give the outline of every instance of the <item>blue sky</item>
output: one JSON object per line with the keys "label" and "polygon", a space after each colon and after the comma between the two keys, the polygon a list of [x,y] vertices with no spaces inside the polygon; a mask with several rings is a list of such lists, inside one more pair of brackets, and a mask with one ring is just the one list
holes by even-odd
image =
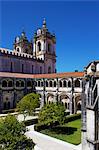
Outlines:
{"label": "blue sky", "polygon": [[55,32],[57,41],[56,45],[57,61],[57,71],[60,72],[74,71],[76,70],[83,71],[84,66],[85,66],[91,61],[95,60],[99,60],[99,2],[97,1],[87,1],[82,2],[76,1],[69,1],[71,2],[65,1],[56,1],[52,2],[52,1],[47,2],[43,1],[28,1],[24,0],[26,1],[0,1],[1,3],[0,30],[0,47],[3,47],[12,49],[13,47],[13,42],[15,38],[15,36],[20,35],[20,34],[24,27],[24,29],[29,40],[33,38],[34,31],[38,28],[42,26],[42,22],[43,18],[46,18],[47,24],[49,31],[54,32]]}

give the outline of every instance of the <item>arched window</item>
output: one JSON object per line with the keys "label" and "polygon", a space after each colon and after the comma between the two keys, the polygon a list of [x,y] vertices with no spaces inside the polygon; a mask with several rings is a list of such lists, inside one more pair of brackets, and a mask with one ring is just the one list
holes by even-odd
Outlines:
{"label": "arched window", "polygon": [[41,83],[41,87],[45,86],[44,85],[42,80]]}
{"label": "arched window", "polygon": [[70,105],[68,102],[68,110]]}
{"label": "arched window", "polygon": [[77,110],[81,110],[81,103],[79,101],[77,105]]}
{"label": "arched window", "polygon": [[13,86],[13,82],[11,81],[8,82],[8,87],[12,87]]}
{"label": "arched window", "polygon": [[16,87],[19,87],[20,86],[20,82],[18,81],[16,81]]}
{"label": "arched window", "polygon": [[38,87],[40,87],[40,81],[38,81]]}
{"label": "arched window", "polygon": [[66,81],[64,79],[63,83],[63,87],[64,87],[68,86],[66,85]]}
{"label": "arched window", "polygon": [[41,51],[41,44],[42,43],[38,42],[38,50]]}
{"label": "arched window", "polygon": [[7,81],[4,80],[2,83],[2,87],[7,87]]}
{"label": "arched window", "polygon": [[31,81],[27,81],[27,87],[31,87],[32,86]]}
{"label": "arched window", "polygon": [[66,102],[65,103],[65,107],[67,110],[67,106],[68,106]]}
{"label": "arched window", "polygon": [[19,48],[17,48],[17,52],[19,52]]}
{"label": "arched window", "polygon": [[24,87],[24,83],[25,82],[21,81],[21,87]]}
{"label": "arched window", "polygon": [[49,81],[49,87],[52,87],[52,81]]}
{"label": "arched window", "polygon": [[59,86],[62,87],[62,81],[59,81]]}
{"label": "arched window", "polygon": [[54,81],[54,87],[56,87],[56,81]]}
{"label": "arched window", "polygon": [[71,81],[69,79],[68,83],[68,87],[71,87]]}
{"label": "arched window", "polygon": [[37,86],[37,82],[35,81],[34,80],[34,85]]}
{"label": "arched window", "polygon": [[49,65],[48,69],[48,73],[51,73],[51,67]]}
{"label": "arched window", "polygon": [[52,51],[51,50],[51,46],[48,42],[48,52]]}
{"label": "arched window", "polygon": [[75,81],[75,87],[80,87],[80,82],[77,78]]}
{"label": "arched window", "polygon": [[46,80],[46,87],[48,87],[48,82]]}

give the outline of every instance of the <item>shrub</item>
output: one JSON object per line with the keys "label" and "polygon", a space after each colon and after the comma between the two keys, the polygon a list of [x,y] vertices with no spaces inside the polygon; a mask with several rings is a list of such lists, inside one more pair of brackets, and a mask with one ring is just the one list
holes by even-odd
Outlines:
{"label": "shrub", "polygon": [[81,119],[81,114],[79,113],[80,114],[75,114],[65,117],[65,121],[66,123],[69,122],[79,119]]}
{"label": "shrub", "polygon": [[25,137],[25,132],[27,131],[25,126],[24,123],[19,123],[16,118],[15,116],[9,116],[9,114],[6,118],[1,120],[0,123],[0,143],[1,147],[0,149],[9,150],[17,150],[15,149],[20,150],[25,149],[29,150],[27,149],[32,150],[34,146],[34,145],[33,141],[31,139],[27,139],[26,135]]}
{"label": "shrub", "polygon": [[39,94],[31,93],[29,94],[28,94],[21,99],[18,103],[17,106],[17,108],[21,114],[22,112],[24,116],[24,121],[25,119],[25,117],[28,115],[34,115],[35,110],[38,106],[39,108],[40,103],[39,96]]}
{"label": "shrub", "polygon": [[25,126],[29,126],[35,124],[39,123],[38,122],[38,119],[36,118],[37,119],[33,119],[24,121]]}
{"label": "shrub", "polygon": [[48,128],[48,126],[39,124],[35,124],[37,125],[34,125],[34,129],[39,132],[40,131]]}
{"label": "shrub", "polygon": [[63,105],[54,103],[50,103],[52,104],[46,104],[40,111],[38,118],[38,123],[42,125],[45,125],[50,127],[55,126],[58,124],[62,124],[64,121],[65,113],[65,109]]}

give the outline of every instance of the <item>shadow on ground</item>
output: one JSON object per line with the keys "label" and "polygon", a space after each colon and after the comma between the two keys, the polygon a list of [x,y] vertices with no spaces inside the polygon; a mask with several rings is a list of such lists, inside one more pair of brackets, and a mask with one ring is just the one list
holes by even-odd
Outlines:
{"label": "shadow on ground", "polygon": [[77,128],[71,127],[57,126],[55,128],[54,126],[51,130],[50,128],[50,131],[55,133],[58,134],[65,134],[69,135],[75,133],[73,132],[77,131]]}

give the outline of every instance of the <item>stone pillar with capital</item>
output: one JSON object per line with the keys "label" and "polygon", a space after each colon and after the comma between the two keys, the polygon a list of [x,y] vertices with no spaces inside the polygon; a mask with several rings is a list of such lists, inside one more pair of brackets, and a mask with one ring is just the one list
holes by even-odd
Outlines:
{"label": "stone pillar with capital", "polygon": [[74,82],[72,76],[71,79],[71,88],[70,101],[70,114],[73,114],[74,112],[74,102],[73,104],[74,96]]}

